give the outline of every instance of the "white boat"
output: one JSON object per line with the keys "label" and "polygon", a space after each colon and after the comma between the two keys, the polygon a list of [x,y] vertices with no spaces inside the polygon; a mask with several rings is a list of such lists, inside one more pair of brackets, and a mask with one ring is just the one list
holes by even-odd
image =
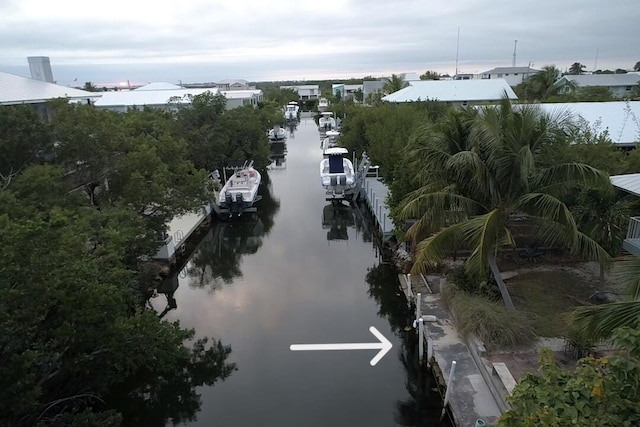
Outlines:
{"label": "white boat", "polygon": [[260,199],[257,195],[258,189],[261,182],[261,174],[253,168],[253,162],[244,162],[243,166],[228,167],[228,169],[233,169],[234,173],[226,182],[220,191],[217,202],[220,208],[227,210],[230,215],[239,215],[248,209],[253,207],[254,203]]}
{"label": "white boat", "polygon": [[280,127],[279,125],[275,125],[270,131],[269,129],[268,135],[267,135],[270,142],[282,142],[286,140],[287,136],[287,134],[284,128]]}
{"label": "white boat", "polygon": [[329,106],[329,102],[328,99],[324,98],[320,98],[318,104],[318,111],[322,113],[323,111],[324,113]]}
{"label": "white boat", "polygon": [[321,116],[319,119],[319,130],[325,132],[331,130],[335,130],[336,128],[336,121],[334,117],[333,116],[333,112],[323,112],[322,114],[321,112]]}
{"label": "white boat", "polygon": [[325,134],[326,137],[322,140],[321,147],[323,151],[323,152],[330,148],[337,147],[338,145],[337,138],[340,136],[340,132],[336,131],[327,131]]}
{"label": "white boat", "polygon": [[299,119],[300,109],[298,103],[294,101],[290,101],[285,107],[284,115],[286,121],[295,121]]}
{"label": "white boat", "polygon": [[348,152],[347,148],[339,147],[325,149],[323,159],[320,163],[320,172],[321,182],[326,191],[327,200],[331,200],[342,199],[351,194],[356,187],[356,176],[352,162],[348,159],[344,157]]}

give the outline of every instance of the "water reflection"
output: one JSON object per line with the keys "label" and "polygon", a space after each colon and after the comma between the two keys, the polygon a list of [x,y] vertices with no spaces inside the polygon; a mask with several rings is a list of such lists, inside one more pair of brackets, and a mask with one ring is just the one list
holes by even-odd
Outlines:
{"label": "water reflection", "polygon": [[289,137],[290,139],[294,139],[295,137],[295,132],[297,129],[299,121],[298,120],[294,120],[292,121],[288,121],[286,125],[287,128],[289,132]]}
{"label": "water reflection", "polygon": [[394,333],[401,340],[401,351],[399,356],[407,376],[405,386],[410,397],[396,402],[396,409],[394,415],[395,421],[398,425],[407,426],[451,427],[452,425],[447,417],[441,422],[442,400],[432,375],[426,371],[419,361],[418,352],[418,338],[415,330],[411,326],[413,315],[413,309],[407,305],[406,298],[398,286],[398,270],[391,264],[380,264],[368,270],[366,278],[369,288],[369,295],[377,301],[379,308],[378,315],[388,320]]}
{"label": "water reflection", "polygon": [[233,221],[225,222],[214,219],[214,223],[209,231],[199,244],[186,267],[178,266],[172,274],[165,278],[157,289],[158,294],[164,294],[167,300],[166,308],[159,314],[162,318],[170,311],[177,308],[177,302],[174,295],[179,285],[179,278],[190,278],[189,286],[197,288],[208,288],[212,292],[232,282],[234,278],[243,276],[240,266],[243,255],[256,253],[261,246],[263,237],[268,235],[274,223],[274,217],[280,206],[279,201],[273,197],[270,176],[265,171],[262,175],[262,182],[257,194],[263,197],[257,204],[257,213],[245,214]]}
{"label": "water reflection", "polygon": [[355,215],[351,206],[339,203],[331,203],[323,207],[322,220],[322,227],[327,230],[327,240],[330,241],[336,240],[347,241],[349,238],[347,229],[355,227]]}
{"label": "water reflection", "polygon": [[286,169],[286,161],[287,147],[286,142],[275,142],[270,144],[270,152],[269,159],[271,160],[271,164],[268,167],[269,170],[280,169]]}

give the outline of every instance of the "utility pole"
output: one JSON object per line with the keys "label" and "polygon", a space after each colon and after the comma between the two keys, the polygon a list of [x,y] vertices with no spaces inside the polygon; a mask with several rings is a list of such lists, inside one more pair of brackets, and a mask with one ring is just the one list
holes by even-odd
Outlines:
{"label": "utility pole", "polygon": [[515,67],[516,65],[516,54],[517,44],[518,40],[514,40],[514,47],[512,63],[512,67]]}
{"label": "utility pole", "polygon": [[458,73],[458,66],[459,48],[460,31],[460,27],[458,27],[457,38],[456,60],[455,63],[455,71],[454,78]]}

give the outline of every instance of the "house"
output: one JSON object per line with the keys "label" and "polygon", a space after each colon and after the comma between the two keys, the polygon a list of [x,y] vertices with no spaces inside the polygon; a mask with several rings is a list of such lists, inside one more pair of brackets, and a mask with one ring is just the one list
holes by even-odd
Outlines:
{"label": "house", "polygon": [[170,109],[174,108],[178,105],[190,104],[193,96],[208,92],[215,94],[219,93],[217,88],[185,88],[153,89],[153,87],[169,87],[155,83],[129,91],[124,91],[102,92],[102,97],[95,101],[95,106],[98,108],[107,109],[120,112],[125,112],[131,108],[138,108],[147,107],[161,109]]}
{"label": "house", "polygon": [[255,87],[250,86],[246,80],[240,79],[226,79],[216,83],[215,85],[220,91],[239,90],[255,89]]}
{"label": "house", "polygon": [[300,100],[304,100],[319,99],[321,95],[319,85],[289,85],[287,86],[280,86],[280,89],[292,89],[298,92],[299,98]]}
{"label": "house", "polygon": [[575,115],[579,121],[583,121],[582,128],[588,128],[598,132],[607,132],[608,136],[614,144],[618,146],[631,148],[636,146],[640,141],[640,101],[614,101],[610,102],[591,102],[569,103],[547,103],[539,104],[540,108],[549,113],[567,111]]}
{"label": "house", "polygon": [[57,98],[66,98],[71,102],[89,104],[100,97],[100,93],[95,93],[56,84],[54,80],[49,58],[42,56],[28,58],[31,78],[24,77],[0,71],[0,105],[6,105],[29,104],[45,117],[50,117],[50,111],[47,102]]}
{"label": "house", "polygon": [[231,109],[242,106],[252,105],[257,107],[258,103],[263,101],[264,96],[262,90],[258,89],[249,89],[245,90],[236,90],[222,91],[221,93],[226,97],[227,101],[227,109]]}
{"label": "house", "polygon": [[601,74],[579,75],[566,75],[560,78],[554,85],[559,94],[564,94],[571,93],[575,88],[596,87],[607,87],[611,91],[614,98],[619,99],[630,98],[634,86],[640,84],[640,76],[633,73],[626,74]]}
{"label": "house", "polygon": [[343,100],[350,99],[348,98],[353,98],[354,95],[358,90],[363,91],[363,84],[350,84],[352,85],[341,83],[336,84],[332,84],[332,93],[335,98],[339,93]]}
{"label": "house", "polygon": [[505,94],[512,100],[518,99],[511,88],[504,79],[496,79],[490,80],[436,80],[410,81],[408,86],[398,91],[383,97],[381,100],[394,103],[399,103],[430,100],[444,102],[459,106],[475,105],[493,103],[498,101],[503,98]]}
{"label": "house", "polygon": [[375,93],[382,93],[384,86],[388,80],[384,79],[378,80],[367,80],[363,81],[363,100],[366,102],[371,95]]}
{"label": "house", "polygon": [[[626,236],[623,242],[623,249],[637,257],[640,257],[640,217],[630,217]],[[612,185],[633,195],[640,197],[640,173],[633,174],[628,174],[612,176],[610,178]]]}
{"label": "house", "polygon": [[408,73],[403,73],[399,74],[399,78],[400,76],[404,81],[408,82],[413,81],[419,81],[420,79],[419,74],[412,72]]}
{"label": "house", "polygon": [[516,86],[524,81],[534,74],[540,71],[527,66],[528,67],[497,67],[487,71],[480,73],[480,79],[497,79],[505,79],[510,86]]}

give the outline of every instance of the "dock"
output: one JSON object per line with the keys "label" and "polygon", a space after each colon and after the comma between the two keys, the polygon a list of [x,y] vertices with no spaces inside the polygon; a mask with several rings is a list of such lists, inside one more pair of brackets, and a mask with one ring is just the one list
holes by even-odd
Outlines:
{"label": "dock", "polygon": [[182,253],[184,246],[191,236],[202,226],[205,221],[209,219],[213,208],[212,205],[204,205],[200,211],[188,213],[174,217],[168,225],[167,231],[162,242],[163,246],[159,250],[153,258],[162,261],[174,262],[176,259],[176,255]]}
{"label": "dock", "polygon": [[[463,427],[478,425],[493,425],[506,409],[503,402],[496,397],[494,384],[484,371],[478,353],[484,351],[476,347],[484,347],[480,344],[470,343],[458,334],[451,315],[440,298],[439,291],[440,283],[429,283],[423,275],[409,275],[399,274],[400,286],[410,304],[416,304],[416,316],[426,320],[422,322],[424,327],[422,347],[427,349],[427,362],[431,367],[440,386],[445,389],[445,402],[456,426]],[[486,424],[477,424],[479,419]],[[454,375],[450,376],[453,368]],[[421,348],[419,353],[425,352]]]}

